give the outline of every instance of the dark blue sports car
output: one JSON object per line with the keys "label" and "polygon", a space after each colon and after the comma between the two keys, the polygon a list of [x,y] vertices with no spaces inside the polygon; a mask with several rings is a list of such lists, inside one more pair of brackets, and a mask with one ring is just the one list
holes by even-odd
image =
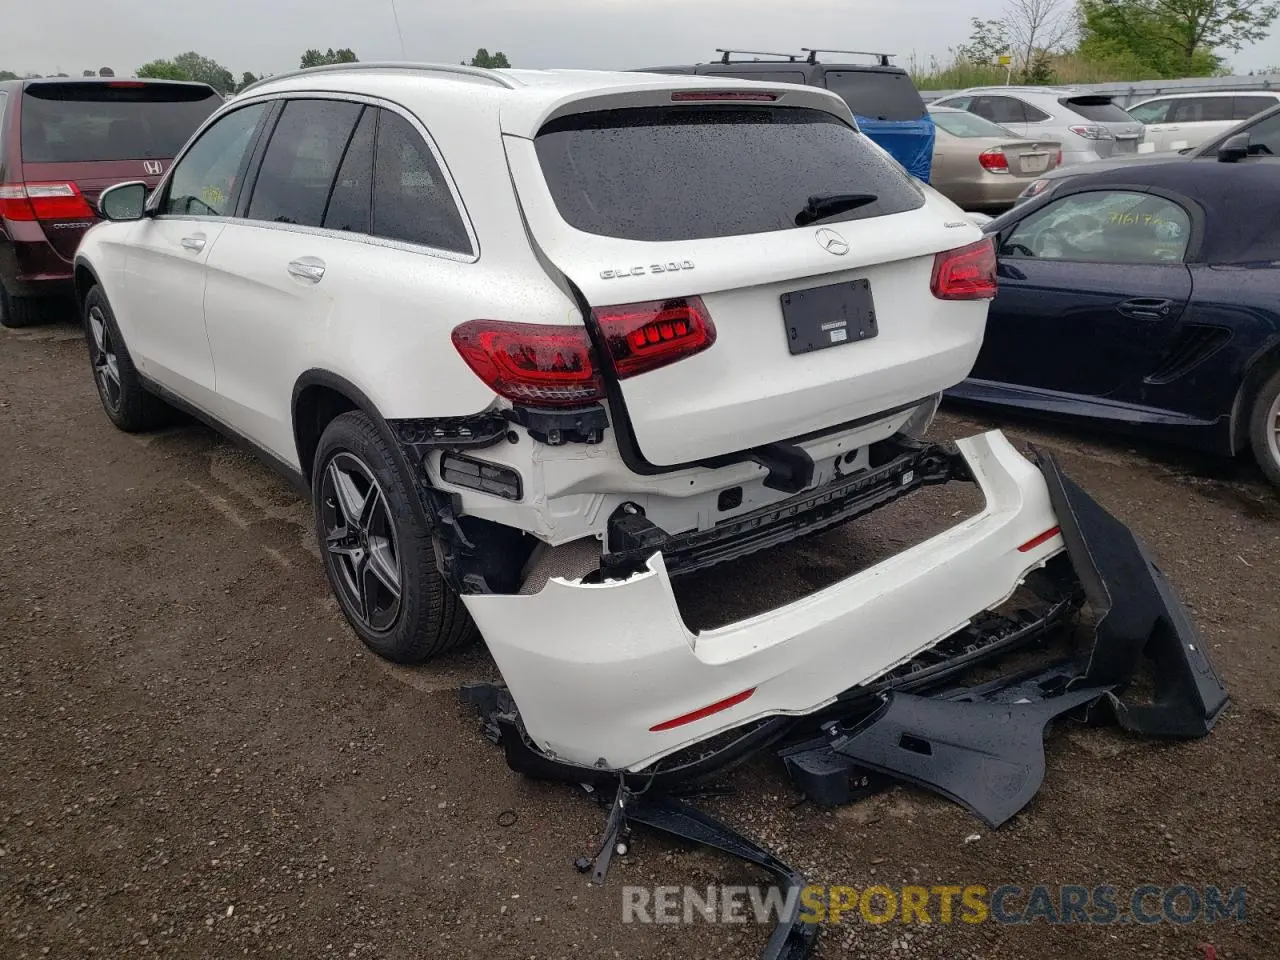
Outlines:
{"label": "dark blue sports car", "polygon": [[1252,451],[1269,479],[1280,486],[1280,158],[1249,153],[1243,162],[1137,164],[1071,178],[1051,194],[1017,207],[984,228],[997,239],[1000,292],[992,305],[985,342],[969,379],[949,393],[956,399],[998,405],[1060,419],[1080,419],[1229,456]]}

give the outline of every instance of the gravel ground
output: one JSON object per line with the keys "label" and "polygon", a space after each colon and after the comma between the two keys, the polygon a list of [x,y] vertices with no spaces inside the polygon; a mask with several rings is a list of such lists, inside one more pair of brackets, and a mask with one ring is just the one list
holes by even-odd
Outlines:
{"label": "gravel ground", "polygon": [[[379,958],[755,957],[768,934],[760,927],[623,925],[623,884],[757,883],[763,878],[734,861],[642,833],[602,890],[588,887],[571,862],[590,848],[603,821],[595,805],[565,786],[530,783],[511,773],[454,694],[459,681],[495,673],[479,648],[421,670],[393,668],[362,651],[329,596],[304,505],[275,474],[194,424],[139,438],[115,432],[100,410],[74,327],[0,333],[0,759],[0,958],[289,956]],[[1046,784],[1028,810],[993,834],[960,808],[916,789],[898,789],[832,813],[801,804],[774,764],[763,758],[734,775],[735,794],[708,808],[771,846],[821,884],[939,884],[1248,885],[1248,922],[1155,926],[847,925],[827,931],[819,956],[959,958],[1197,958],[1275,958],[1280,830],[1276,798],[1280,623],[1280,500],[1250,467],[1012,422],[1009,433],[1051,447],[1071,474],[1146,540],[1196,616],[1234,703],[1210,739],[1176,746],[1129,739],[1112,730],[1074,728],[1050,740]],[[881,519],[835,532],[706,592],[712,605],[776,589],[778,578],[812,582],[834,563],[857,562],[905,536]],[[958,436],[992,425],[964,411],[944,414],[938,432]]]}

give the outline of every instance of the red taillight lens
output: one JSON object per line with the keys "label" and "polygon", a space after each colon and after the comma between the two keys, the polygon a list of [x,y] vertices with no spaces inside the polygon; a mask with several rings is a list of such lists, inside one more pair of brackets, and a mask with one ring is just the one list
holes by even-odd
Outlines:
{"label": "red taillight lens", "polygon": [[1057,154],[1056,161],[1056,166],[1062,166],[1064,162],[1064,155],[1062,150],[1060,149]]}
{"label": "red taillight lens", "polygon": [[605,342],[614,369],[619,379],[625,379],[686,358],[710,347],[716,340],[715,328],[701,299],[696,296],[666,300],[597,308],[594,315]]}
{"label": "red taillight lens", "polygon": [[0,215],[11,220],[56,220],[93,219],[94,213],[74,183],[27,183],[0,185]]}
{"label": "red taillight lens", "polygon": [[996,173],[1007,173],[1009,170],[1008,160],[1005,154],[1000,150],[986,151],[979,155],[979,162],[983,168],[989,172]]}
{"label": "red taillight lens", "polygon": [[589,338],[585,327],[517,323],[475,319],[459,326],[451,333],[454,346],[471,369],[496,393],[514,402],[536,406],[575,406],[602,399],[604,395],[602,380],[592,361]]}
{"label": "red taillight lens", "polygon": [[671,94],[671,102],[707,102],[722,101],[757,102],[774,102],[778,100],[778,94],[746,91],[684,91]]}
{"label": "red taillight lens", "polygon": [[997,291],[996,273],[997,263],[993,241],[989,237],[970,245],[938,254],[935,259],[931,287],[934,297],[945,300],[971,300],[988,299],[995,296]]}

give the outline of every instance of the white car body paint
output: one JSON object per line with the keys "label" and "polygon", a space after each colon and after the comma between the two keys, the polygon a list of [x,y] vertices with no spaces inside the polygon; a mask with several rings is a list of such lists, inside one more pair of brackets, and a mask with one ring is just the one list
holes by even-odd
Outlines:
{"label": "white car body paint", "polygon": [[[955,205],[923,186],[924,205],[905,213],[825,224],[849,245],[840,257],[819,245],[816,228],[674,243],[644,243],[583,234],[559,218],[529,139],[552,117],[607,107],[668,104],[677,90],[775,90],[780,105],[822,109],[853,124],[844,101],[822,89],[711,78],[560,71],[502,71],[500,81],[441,70],[363,69],[284,76],[229,102],[209,123],[243,104],[288,97],[335,98],[388,108],[409,119],[433,149],[459,205],[474,250],[465,255],[322,229],[225,217],[159,216],[135,223],[103,223],[87,233],[77,258],[99,278],[134,360],[147,377],[293,468],[302,468],[291,423],[294,387],[306,371],[325,371],[354,385],[384,420],[464,416],[509,406],[469,369],[449,341],[455,326],[477,318],[552,325],[585,323],[573,285],[593,307],[698,294],[717,325],[717,342],[703,353],[623,382],[640,450],[652,464],[677,465],[795,437],[816,463],[813,487],[833,479],[835,458],[851,454],[864,465],[867,446],[904,428],[916,404],[964,379],[980,348],[988,304],[935,300],[929,289],[934,254],[980,240],[981,232]],[[690,742],[769,713],[806,713],[851,685],[876,677],[1007,598],[1026,574],[1062,548],[1058,539],[1024,555],[1016,547],[1056,524],[1039,473],[995,433],[962,444],[988,500],[983,514],[827,590],[750,620],[695,636],[681,622],[660,557],[629,580],[593,586],[554,580],[536,595],[464,597],[538,744],[566,759],[638,769]],[[438,452],[425,465],[437,488],[456,496],[463,514],[521,529],[552,547],[604,536],[613,509],[631,500],[671,534],[701,529],[788,497],[764,485],[766,468],[748,461],[643,475],[625,465],[613,427],[599,444],[544,445],[513,423],[514,442],[483,449],[484,459],[516,467],[526,488],[518,502],[441,482]],[[781,293],[854,278],[872,280],[881,334],[864,343],[798,356],[788,354],[778,306]],[[753,687],[748,701],[695,725],[655,735],[650,726]],[[289,272],[290,263],[322,262],[323,278],[312,283]],[[719,510],[718,494],[741,486],[741,505]],[[181,245],[194,235],[205,241],[197,252]]]}

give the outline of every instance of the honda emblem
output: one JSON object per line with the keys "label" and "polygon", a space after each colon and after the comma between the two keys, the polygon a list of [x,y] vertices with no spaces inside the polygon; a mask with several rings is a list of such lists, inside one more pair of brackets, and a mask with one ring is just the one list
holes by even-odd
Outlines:
{"label": "honda emblem", "polygon": [[157,176],[163,173],[163,162],[156,160],[148,160],[143,162],[144,170],[147,175]]}

